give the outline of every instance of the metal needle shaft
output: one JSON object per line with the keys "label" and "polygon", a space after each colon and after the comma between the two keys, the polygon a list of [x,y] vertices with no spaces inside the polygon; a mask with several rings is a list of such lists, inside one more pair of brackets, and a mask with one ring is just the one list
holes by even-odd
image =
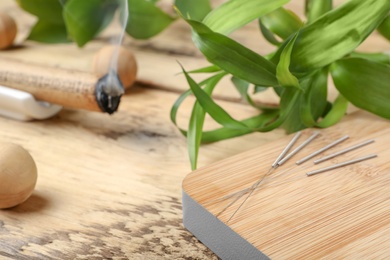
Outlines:
{"label": "metal needle shaft", "polygon": [[363,157],[351,160],[341,163],[337,164],[324,168],[312,171],[307,173],[307,176],[310,176],[327,171],[337,168],[352,164],[366,160],[377,157],[377,155],[375,154],[371,154],[373,155],[370,155]]}
{"label": "metal needle shaft", "polygon": [[353,146],[347,148],[335,153],[329,155],[322,158],[318,159],[314,161],[314,164],[317,164],[335,157],[348,152],[359,148],[366,145],[370,144],[374,142],[375,141],[371,139]]}
{"label": "metal needle shaft", "polygon": [[301,131],[299,131],[288,144],[277,158],[272,165],[273,169],[274,168],[278,166],[278,162],[283,158],[290,149],[296,142],[301,135]]}
{"label": "metal needle shaft", "polygon": [[300,160],[297,161],[296,164],[299,165],[308,160],[319,154],[344,141],[350,137],[347,135],[329,144],[315,152],[305,157]]}
{"label": "metal needle shaft", "polygon": [[277,163],[279,164],[277,165],[281,165],[294,155],[297,153],[307,145],[316,137],[319,135],[319,132],[316,132],[311,136],[304,142],[299,146],[296,148],[285,157]]}

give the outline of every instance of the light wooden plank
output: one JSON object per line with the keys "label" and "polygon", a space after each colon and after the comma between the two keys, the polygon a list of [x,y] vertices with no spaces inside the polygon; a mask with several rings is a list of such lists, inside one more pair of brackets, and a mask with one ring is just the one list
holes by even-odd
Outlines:
{"label": "light wooden plank", "polygon": [[[233,199],[218,201],[218,199],[249,187],[270,170],[272,163],[291,137],[287,137],[277,141],[266,144],[261,147],[221,161],[197,170],[187,176],[183,183],[183,191],[215,215],[229,227],[272,259],[317,259],[321,258],[354,259],[375,259],[377,255],[386,258],[390,257],[389,240],[381,236],[388,233],[390,226],[390,164],[388,159],[390,155],[387,145],[389,138],[389,122],[360,111],[349,116],[341,123],[335,126],[321,131],[321,135],[306,148],[270,174],[231,220],[229,220],[246,196],[245,195],[220,215],[220,213]],[[368,139],[375,139],[374,143],[361,149],[355,150],[322,164],[315,165],[310,161],[298,166],[294,162],[344,135],[349,135],[350,139],[324,153],[328,154]],[[307,172],[352,159],[361,157],[369,154],[378,154],[377,158],[310,177],[305,176]],[[297,145],[312,134],[314,130],[306,130]]]}

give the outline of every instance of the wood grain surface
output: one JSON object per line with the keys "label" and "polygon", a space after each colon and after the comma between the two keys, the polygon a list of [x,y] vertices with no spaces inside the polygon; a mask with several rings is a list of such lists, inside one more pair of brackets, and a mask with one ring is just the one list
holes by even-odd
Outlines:
{"label": "wood grain surface", "polygon": [[[29,151],[35,160],[38,168],[38,183],[33,195],[23,204],[14,208],[0,211],[0,257],[7,259],[217,259],[215,255],[182,227],[181,183],[190,168],[187,152],[186,140],[172,124],[169,119],[170,108],[181,92],[187,88],[184,77],[176,74],[180,71],[178,60],[189,70],[208,64],[191,42],[189,28],[182,21],[176,21],[170,28],[151,40],[141,41],[126,38],[124,45],[135,53],[139,66],[139,73],[136,86],[126,92],[118,112],[111,116],[103,114],[78,110],[65,109],[52,119],[43,121],[21,122],[0,118],[0,140],[20,144]],[[16,17],[19,30],[17,41],[13,48],[0,52],[0,58],[9,57],[31,63],[90,72],[94,55],[100,48],[116,39],[119,25],[114,24],[95,40],[81,49],[72,44],[45,45],[24,40],[35,19],[18,8],[13,0],[2,0],[0,4],[0,10]],[[265,134],[256,133],[226,141],[202,146],[198,166],[204,166],[275,140],[285,135],[281,129]],[[226,81],[226,87],[215,89],[221,104],[237,118],[245,118],[256,112],[242,103],[234,89]],[[271,47],[262,40],[254,23],[232,35],[239,41],[261,53],[267,53]],[[388,48],[388,44],[376,35],[361,47],[378,51]],[[184,128],[189,116],[193,99],[190,98],[179,112],[179,122]],[[275,103],[278,99],[271,93],[264,93],[257,100],[268,103]],[[302,1],[292,1],[291,8],[302,8]],[[205,127],[215,126],[208,118]]]}
{"label": "wood grain surface", "polygon": [[[271,165],[292,137],[283,138],[247,152],[234,156],[197,170],[188,175],[183,183],[183,191],[250,243],[272,259],[388,259],[390,255],[390,168],[388,142],[390,133],[388,120],[382,120],[366,113],[356,112],[337,125],[321,131],[319,136],[300,152],[276,169],[272,169]],[[296,166],[296,161],[312,153],[347,134],[349,139],[316,157],[316,159],[373,138],[374,143],[342,155],[326,162],[316,165],[311,160]],[[376,153],[376,158],[308,177],[305,173]],[[263,180],[247,200],[247,194],[236,200],[237,196],[227,197],[252,186],[259,180]],[[307,129],[298,141],[294,148],[312,135],[315,130]]]}

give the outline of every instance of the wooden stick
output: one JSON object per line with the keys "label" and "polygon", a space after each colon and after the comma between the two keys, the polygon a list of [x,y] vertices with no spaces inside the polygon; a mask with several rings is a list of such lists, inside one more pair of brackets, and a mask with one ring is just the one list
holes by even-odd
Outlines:
{"label": "wooden stick", "polygon": [[109,73],[100,79],[96,76],[85,72],[49,67],[27,63],[3,57],[0,61],[0,85],[24,91],[32,94],[38,100],[60,105],[64,107],[111,113],[115,112],[119,106],[120,98],[124,91],[120,81],[116,75],[109,77]]}

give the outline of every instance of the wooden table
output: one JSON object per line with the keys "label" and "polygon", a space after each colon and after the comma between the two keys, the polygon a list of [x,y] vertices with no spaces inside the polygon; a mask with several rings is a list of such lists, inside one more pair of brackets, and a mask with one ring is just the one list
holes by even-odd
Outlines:
{"label": "wooden table", "polygon": [[[0,141],[9,141],[22,145],[31,153],[37,164],[39,177],[34,194],[24,203],[14,208],[0,211],[0,257],[8,259],[217,259],[215,255],[182,227],[181,182],[190,169],[185,139],[170,121],[168,112],[181,91],[188,88],[182,75],[176,75],[180,70],[177,59],[189,70],[207,64],[191,42],[189,29],[182,21],[178,21],[160,35],[148,41],[138,41],[127,38],[124,45],[132,49],[137,57],[139,68],[138,83],[124,95],[118,112],[111,116],[93,112],[64,109],[54,118],[42,121],[20,122],[0,117]],[[34,19],[19,9],[12,0],[2,0],[0,9],[17,17],[20,30],[15,48],[0,52],[0,57],[10,57],[38,64],[89,71],[94,53],[118,34],[115,24],[100,37],[81,50],[73,44],[45,45],[24,40]],[[256,133],[226,141],[202,146],[198,166],[204,166],[279,138],[285,134],[281,129],[268,133]],[[221,104],[238,118],[247,117],[256,112],[241,102],[230,85],[215,92]],[[266,53],[271,47],[262,41],[254,24],[234,34],[235,38],[261,53]],[[388,49],[390,45],[376,36],[362,46],[367,49],[373,48],[377,51]],[[191,99],[179,113],[179,123],[185,127],[190,114]],[[277,101],[272,94],[266,94],[259,99],[270,103]],[[292,8],[301,8],[300,4],[293,0]],[[208,119],[208,128],[215,125]]]}

